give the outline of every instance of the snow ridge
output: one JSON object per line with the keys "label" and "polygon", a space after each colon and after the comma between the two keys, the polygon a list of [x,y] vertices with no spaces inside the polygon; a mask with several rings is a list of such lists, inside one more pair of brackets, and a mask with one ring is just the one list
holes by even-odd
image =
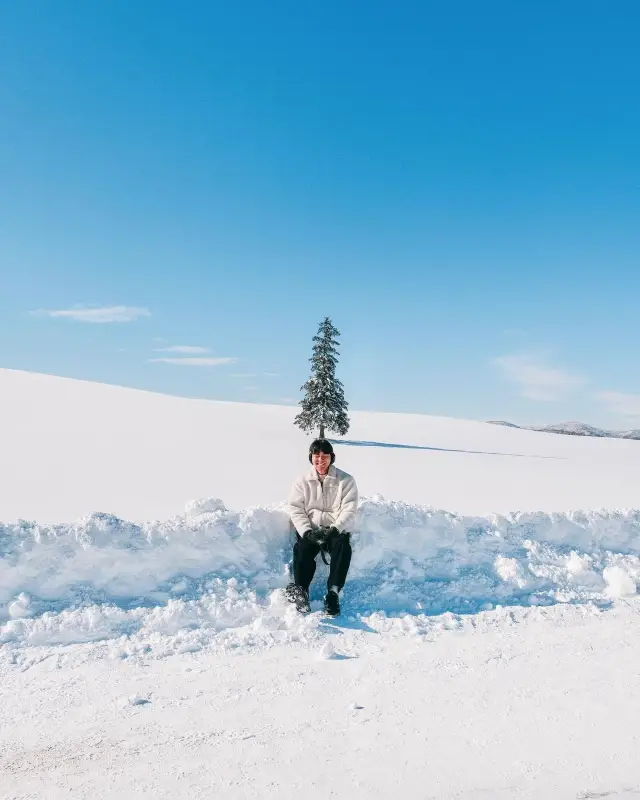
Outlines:
{"label": "snow ridge", "polygon": [[[155,655],[214,647],[261,646],[310,640],[323,634],[319,614],[301,618],[284,601],[279,589],[287,583],[292,537],[284,506],[259,507],[232,512],[214,497],[190,505],[182,516],[137,525],[100,512],[72,524],[44,526],[24,521],[0,526],[0,655],[36,647],[57,647],[80,643],[102,643],[113,657],[151,650]],[[394,620],[401,630],[426,630],[436,615],[467,615],[505,606],[547,606],[561,603],[606,605],[616,598],[634,595],[640,576],[640,510],[556,513],[514,513],[508,516],[466,517],[424,506],[387,501],[378,496],[361,501],[358,530],[353,534],[354,556],[343,603],[347,622],[379,626]],[[327,568],[320,563],[312,589],[312,609],[319,610]]]}

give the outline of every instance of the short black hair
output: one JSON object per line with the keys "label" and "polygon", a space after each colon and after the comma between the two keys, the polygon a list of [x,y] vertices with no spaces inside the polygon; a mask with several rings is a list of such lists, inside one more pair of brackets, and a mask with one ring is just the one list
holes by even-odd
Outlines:
{"label": "short black hair", "polygon": [[309,454],[317,454],[321,453],[331,455],[335,454],[333,448],[330,442],[326,439],[315,439],[311,444],[309,450]]}

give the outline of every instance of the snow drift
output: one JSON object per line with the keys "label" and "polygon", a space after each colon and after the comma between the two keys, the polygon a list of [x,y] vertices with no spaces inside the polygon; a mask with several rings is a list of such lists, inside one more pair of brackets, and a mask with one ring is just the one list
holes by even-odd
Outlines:
{"label": "snow drift", "polygon": [[[292,537],[284,506],[259,507],[231,513],[219,499],[208,499],[190,505],[181,517],[138,525],[104,514],[94,514],[73,524],[44,526],[24,521],[0,527],[0,646],[5,655],[35,647],[99,642],[114,657],[149,651],[157,655],[219,646],[260,645],[307,640],[321,635],[327,624],[318,613],[300,618],[277,591],[287,583]],[[607,605],[612,599],[635,594],[640,574],[640,511],[543,514],[517,513],[508,516],[468,517],[376,497],[361,501],[358,531],[353,535],[354,557],[343,603],[345,616],[337,624],[397,627],[414,633],[426,630],[437,615],[464,615],[506,606],[540,606],[562,603]],[[319,609],[327,569],[320,563],[311,592],[312,608]]]}

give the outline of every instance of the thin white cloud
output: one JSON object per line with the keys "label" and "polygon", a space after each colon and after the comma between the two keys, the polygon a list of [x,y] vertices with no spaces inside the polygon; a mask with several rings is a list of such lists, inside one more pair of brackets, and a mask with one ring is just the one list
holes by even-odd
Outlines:
{"label": "thin white cloud", "polygon": [[164,357],[162,358],[155,358],[149,359],[150,362],[157,363],[164,363],[185,366],[195,366],[204,367],[217,366],[227,364],[236,363],[238,359],[233,357],[186,357],[182,358]]}
{"label": "thin white cloud", "polygon": [[267,377],[279,377],[279,374],[277,373],[270,372],[266,372],[262,374]]}
{"label": "thin white cloud", "polygon": [[611,413],[618,415],[636,423],[640,420],[640,395],[609,391],[602,391],[595,394],[596,399],[606,405]]}
{"label": "thin white cloud", "polygon": [[493,364],[500,369],[506,379],[516,386],[518,393],[522,396],[535,401],[552,402],[561,400],[573,390],[583,385],[585,381],[582,377],[559,368],[550,366],[538,357],[530,355],[510,355],[493,359]]}
{"label": "thin white cloud", "polygon": [[249,385],[244,387],[244,391],[250,391],[248,392],[258,391],[259,387],[254,385]]}
{"label": "thin white cloud", "polygon": [[176,346],[172,346],[154,349],[155,352],[169,352],[187,354],[203,354],[209,352],[209,349],[204,347],[199,346],[177,345]]}
{"label": "thin white cloud", "polygon": [[152,314],[147,308],[133,307],[120,305],[118,306],[96,307],[76,307],[71,309],[53,310],[39,310],[30,313],[35,315],[58,319],[69,319],[77,322],[90,323],[117,323],[130,322],[142,317],[147,317]]}

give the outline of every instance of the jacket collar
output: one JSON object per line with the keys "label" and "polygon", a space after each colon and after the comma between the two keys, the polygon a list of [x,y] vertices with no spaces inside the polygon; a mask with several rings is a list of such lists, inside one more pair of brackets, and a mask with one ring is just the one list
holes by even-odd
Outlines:
{"label": "jacket collar", "polygon": [[[335,465],[331,465],[327,474],[327,478],[335,479],[337,476]],[[316,471],[314,467],[312,467],[308,476],[310,480],[314,480],[320,482]]]}

